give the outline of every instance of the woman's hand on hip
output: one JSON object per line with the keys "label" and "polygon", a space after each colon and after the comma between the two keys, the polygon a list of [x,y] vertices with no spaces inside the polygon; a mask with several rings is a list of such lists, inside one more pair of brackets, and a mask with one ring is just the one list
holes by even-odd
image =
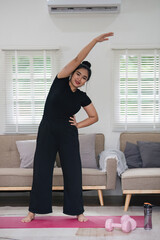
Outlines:
{"label": "woman's hand on hip", "polygon": [[78,125],[76,121],[76,120],[75,116],[69,118],[71,119],[69,120],[70,124],[77,127]]}

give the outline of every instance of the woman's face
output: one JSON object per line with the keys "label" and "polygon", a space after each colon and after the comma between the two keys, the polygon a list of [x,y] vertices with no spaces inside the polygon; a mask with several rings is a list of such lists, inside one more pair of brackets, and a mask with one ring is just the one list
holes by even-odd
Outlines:
{"label": "woman's face", "polygon": [[73,74],[70,81],[71,81],[71,84],[76,88],[78,88],[84,85],[88,79],[88,70],[84,68],[79,68],[81,69],[77,69]]}

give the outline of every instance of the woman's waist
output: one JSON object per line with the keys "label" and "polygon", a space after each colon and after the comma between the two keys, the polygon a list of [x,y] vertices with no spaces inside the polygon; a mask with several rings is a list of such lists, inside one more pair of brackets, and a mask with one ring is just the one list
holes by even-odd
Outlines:
{"label": "woman's waist", "polygon": [[74,115],[69,116],[65,115],[64,116],[56,115],[52,116],[48,115],[43,115],[42,120],[46,120],[53,123],[54,122],[60,121],[61,122],[69,122],[71,116],[72,118],[73,116]]}
{"label": "woman's waist", "polygon": [[77,127],[73,125],[71,125],[70,121],[69,123],[70,118],[66,116],[53,118],[48,118],[47,116],[43,116],[42,121],[41,119],[41,124],[40,124],[41,126],[45,125],[49,127],[52,132],[60,134],[59,133],[65,134],[64,133],[66,130],[70,132],[71,131],[75,131],[75,129],[77,133]]}

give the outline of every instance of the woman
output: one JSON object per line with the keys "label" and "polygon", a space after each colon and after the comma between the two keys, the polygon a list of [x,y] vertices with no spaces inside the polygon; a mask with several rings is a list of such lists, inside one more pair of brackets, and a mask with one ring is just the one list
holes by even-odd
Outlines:
{"label": "woman", "polygon": [[[83,48],[77,56],[59,72],[54,81],[49,92],[45,105],[43,117],[39,127],[37,139],[37,145],[34,160],[34,169],[32,189],[30,199],[29,212],[27,216],[21,220],[24,222],[31,222],[35,217],[36,213],[42,214],[51,213],[52,211],[52,181],[54,164],[57,152],[59,152],[63,174],[64,180],[64,204],[63,213],[70,215],[76,215],[79,222],[84,222],[88,220],[84,215],[82,192],[82,180],[81,163],[79,151],[78,130],[76,129],[88,126],[98,121],[98,116],[94,106],[88,96],[77,88],[82,87],[89,79],[91,75],[90,63],[86,61],[82,62],[92,49],[98,42],[102,42],[108,40],[108,37],[113,36],[113,33],[106,33],[94,38],[87,46]],[[74,116],[80,109],[82,105],[88,116],[85,120],[77,123]]]}

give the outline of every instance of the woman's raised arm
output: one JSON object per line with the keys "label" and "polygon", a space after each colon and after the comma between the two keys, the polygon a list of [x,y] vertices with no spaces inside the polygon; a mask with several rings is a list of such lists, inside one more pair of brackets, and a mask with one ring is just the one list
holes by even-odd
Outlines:
{"label": "woman's raised arm", "polygon": [[106,33],[102,34],[95,38],[79,52],[79,54],[70,62],[58,73],[58,78],[64,78],[69,76],[80,64],[87,56],[92,49],[96,44],[96,43],[106,41],[110,38],[107,37],[113,36],[113,34],[111,31],[110,33]]}

